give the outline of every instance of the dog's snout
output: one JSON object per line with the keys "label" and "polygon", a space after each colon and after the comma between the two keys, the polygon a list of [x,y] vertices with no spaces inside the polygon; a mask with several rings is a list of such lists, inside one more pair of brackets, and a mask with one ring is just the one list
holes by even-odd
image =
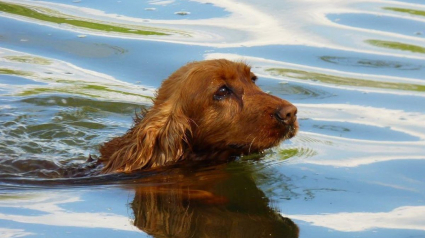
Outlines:
{"label": "dog's snout", "polygon": [[289,124],[294,123],[296,119],[297,109],[294,105],[290,104],[279,108],[275,111],[274,116],[278,121],[283,123],[285,124]]}

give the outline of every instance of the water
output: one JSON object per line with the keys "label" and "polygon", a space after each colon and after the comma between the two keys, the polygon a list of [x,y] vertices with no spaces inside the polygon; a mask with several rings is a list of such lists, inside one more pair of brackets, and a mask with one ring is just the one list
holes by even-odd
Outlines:
{"label": "water", "polygon": [[[425,237],[425,106],[425,4],[421,1],[360,1],[356,0],[322,1],[172,1],[56,1],[0,0],[0,237],[299,237],[331,237]],[[132,124],[132,115],[142,107],[149,107],[155,90],[166,77],[188,61],[221,58],[247,61],[260,78],[258,83],[262,89],[294,103],[299,110],[300,134],[267,152],[263,158],[247,157],[222,165],[197,164],[185,167],[124,175],[95,176],[96,166],[86,162],[89,154],[96,159],[99,145],[111,138],[125,132]]]}

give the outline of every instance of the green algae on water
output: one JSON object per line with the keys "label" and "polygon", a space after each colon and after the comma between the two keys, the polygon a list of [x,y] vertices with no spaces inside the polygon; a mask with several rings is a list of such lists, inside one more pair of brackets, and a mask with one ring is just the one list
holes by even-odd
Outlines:
{"label": "green algae on water", "polygon": [[354,78],[344,77],[332,75],[318,73],[299,70],[283,68],[270,68],[265,70],[273,75],[281,76],[303,80],[311,80],[318,81],[324,83],[338,85],[375,88],[388,89],[401,90],[412,91],[425,92],[425,85],[410,84],[404,83],[388,82],[376,81]]}
{"label": "green algae on water", "polygon": [[408,44],[397,42],[388,41],[376,40],[366,40],[365,42],[374,46],[391,49],[397,50],[408,51],[415,53],[418,53],[425,54],[425,49],[424,47]]}
{"label": "green algae on water", "polygon": [[28,63],[42,65],[49,65],[52,63],[48,60],[40,57],[28,56],[4,56],[3,58],[9,61],[16,62],[24,63]]}
{"label": "green algae on water", "polygon": [[165,29],[153,28],[147,27],[143,27],[143,30],[135,28],[139,28],[142,26],[136,26],[133,28],[130,28],[122,26],[112,25],[101,22],[88,21],[84,19],[79,19],[76,17],[66,15],[66,17],[55,16],[46,14],[42,10],[47,10],[51,12],[53,11],[51,10],[37,7],[33,7],[15,4],[3,2],[0,1],[0,11],[7,13],[26,17],[43,21],[55,23],[60,24],[65,24],[73,26],[78,27],[95,30],[110,32],[144,35],[154,35],[163,36],[170,35],[159,31],[161,30],[165,31]]}
{"label": "green algae on water", "polygon": [[416,10],[412,9],[401,8],[391,7],[385,7],[382,9],[387,10],[399,12],[413,14],[411,15],[424,16],[425,18],[425,11]]}
{"label": "green algae on water", "polygon": [[152,99],[152,97],[140,94],[116,90],[111,89],[105,86],[96,85],[88,84],[75,84],[70,85],[66,84],[58,86],[59,85],[52,86],[28,88],[18,93],[17,96],[27,96],[48,93],[57,93],[72,94],[76,94],[82,96],[86,96],[94,98],[103,98],[103,93],[114,93],[125,96],[132,96],[141,97],[149,99]]}
{"label": "green algae on water", "polygon": [[12,75],[21,76],[32,76],[33,74],[33,73],[25,71],[9,69],[7,68],[0,68],[0,74]]}

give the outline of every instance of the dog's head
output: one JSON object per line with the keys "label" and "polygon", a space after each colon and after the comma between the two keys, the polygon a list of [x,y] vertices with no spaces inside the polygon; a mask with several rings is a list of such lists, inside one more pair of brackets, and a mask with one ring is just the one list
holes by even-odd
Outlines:
{"label": "dog's head", "polygon": [[174,106],[174,114],[181,114],[190,125],[190,136],[186,137],[194,151],[230,150],[232,154],[245,154],[260,151],[278,144],[281,140],[293,137],[298,130],[297,113],[297,108],[289,102],[264,92],[256,85],[257,77],[251,72],[250,67],[243,63],[219,59],[191,63],[183,67],[170,76],[162,85],[155,101],[155,106],[160,107],[167,103]]}
{"label": "dog's head", "polygon": [[[297,113],[297,108],[287,101],[263,92],[256,84],[257,77],[251,72],[250,67],[243,63],[220,59],[189,63],[172,74],[168,79],[164,81],[159,89],[153,106],[135,126],[124,136],[110,143],[120,148],[110,155],[111,159],[106,166],[105,171],[120,170],[129,171],[146,167],[155,167],[176,162],[185,158],[189,154],[221,154],[238,155],[256,152],[275,146],[282,140],[293,137],[298,130]],[[107,143],[101,150],[109,152]]]}

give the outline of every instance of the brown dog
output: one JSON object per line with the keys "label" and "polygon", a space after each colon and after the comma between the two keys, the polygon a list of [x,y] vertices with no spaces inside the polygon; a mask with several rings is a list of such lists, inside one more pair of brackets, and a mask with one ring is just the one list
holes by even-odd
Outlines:
{"label": "brown dog", "polygon": [[276,145],[282,140],[293,137],[299,128],[296,116],[297,108],[290,103],[277,97],[264,93],[255,83],[257,77],[250,71],[250,67],[243,63],[220,59],[189,63],[175,72],[166,80],[162,84],[157,94],[153,107],[135,120],[135,124],[125,135],[113,139],[105,144],[100,148],[101,158],[105,162],[104,173],[115,172],[127,172],[173,164],[183,160],[221,159],[233,156],[258,152]]}

